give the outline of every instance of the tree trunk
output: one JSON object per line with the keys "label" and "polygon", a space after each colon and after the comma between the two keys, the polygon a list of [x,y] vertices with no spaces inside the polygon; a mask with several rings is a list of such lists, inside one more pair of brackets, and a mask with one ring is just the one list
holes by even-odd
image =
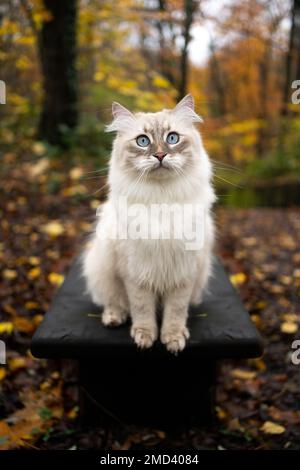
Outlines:
{"label": "tree trunk", "polygon": [[180,79],[178,89],[178,100],[182,99],[186,95],[187,91],[188,79],[188,47],[191,40],[191,36],[190,33],[193,22],[194,16],[197,6],[197,2],[194,0],[185,0],[184,3],[184,13],[185,11],[184,28],[183,37],[184,41],[181,53],[180,70]]}
{"label": "tree trunk", "polygon": [[221,67],[217,55],[215,45],[213,40],[211,38],[210,45],[210,53],[211,51],[210,65],[211,85],[213,89],[213,92],[216,91],[217,99],[217,109],[213,108],[213,113],[218,117],[222,116],[223,118],[227,112],[226,101],[226,97],[225,88],[223,80]]}
{"label": "tree trunk", "polygon": [[44,99],[39,125],[39,138],[55,145],[66,145],[65,132],[68,129],[73,129],[77,123],[77,77],[75,65],[76,55],[76,30],[77,0],[44,0],[44,6],[51,16],[48,21],[44,21],[39,37],[39,48],[43,77]]}

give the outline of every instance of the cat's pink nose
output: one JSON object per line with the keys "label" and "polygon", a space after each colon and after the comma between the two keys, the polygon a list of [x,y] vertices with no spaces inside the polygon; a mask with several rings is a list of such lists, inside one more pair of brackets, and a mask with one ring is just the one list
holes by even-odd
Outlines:
{"label": "cat's pink nose", "polygon": [[161,163],[163,159],[167,154],[163,152],[156,152],[158,153],[154,154],[154,158],[155,156]]}

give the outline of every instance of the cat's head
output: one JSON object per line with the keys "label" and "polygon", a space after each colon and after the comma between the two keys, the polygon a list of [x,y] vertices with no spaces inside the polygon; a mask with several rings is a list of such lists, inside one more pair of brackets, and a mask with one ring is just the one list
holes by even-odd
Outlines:
{"label": "cat's head", "polygon": [[200,156],[201,137],[194,124],[203,120],[194,111],[194,101],[192,95],[187,95],[172,109],[167,109],[154,113],[133,113],[115,101],[112,106],[113,122],[107,127],[107,131],[116,131],[117,135],[114,144],[114,153],[122,169],[147,175],[151,178],[162,179],[179,176],[192,169]]}

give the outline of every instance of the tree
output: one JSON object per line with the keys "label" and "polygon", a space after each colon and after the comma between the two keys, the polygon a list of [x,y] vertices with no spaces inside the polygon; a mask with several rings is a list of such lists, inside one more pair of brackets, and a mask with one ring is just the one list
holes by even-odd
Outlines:
{"label": "tree", "polygon": [[39,36],[38,44],[43,78],[43,84],[44,94],[42,111],[40,118],[38,134],[40,139],[50,142],[51,144],[60,145],[65,143],[64,134],[64,129],[73,129],[77,123],[77,82],[75,60],[76,62],[76,30],[77,0],[44,0],[44,5],[49,15],[43,21]]}
{"label": "tree", "polygon": [[183,33],[183,46],[181,50],[180,71],[181,71],[178,89],[178,100],[182,99],[186,95],[187,91],[188,77],[188,49],[191,39],[191,30],[194,20],[194,16],[198,6],[198,2],[194,0],[184,0],[184,10]]}

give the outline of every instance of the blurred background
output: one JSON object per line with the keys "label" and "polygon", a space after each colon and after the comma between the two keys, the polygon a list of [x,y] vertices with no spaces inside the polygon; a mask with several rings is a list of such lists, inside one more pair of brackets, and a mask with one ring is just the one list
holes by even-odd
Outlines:
{"label": "blurred background", "polygon": [[[0,367],[0,449],[24,446],[36,448],[138,448],[168,445],[176,447],[212,448],[300,449],[299,368],[291,360],[293,338],[297,339],[300,316],[300,257],[299,253],[300,223],[300,108],[295,80],[300,80],[300,0],[294,0],[77,0],[1,0],[0,5],[0,82],[1,233],[0,256],[2,278],[1,285],[0,337],[7,344],[7,364]],[[192,430],[176,439],[158,430],[125,428],[119,435],[104,429],[82,429],[78,420],[78,400],[73,366],[65,362],[36,361],[29,353],[30,338],[40,322],[74,255],[79,252],[91,228],[97,206],[105,196],[107,167],[112,137],[103,130],[111,118],[111,102],[116,100],[133,110],[155,111],[172,106],[189,91],[194,95],[197,111],[205,120],[200,130],[214,165],[214,182],[218,198],[216,214],[219,236],[217,249],[266,343],[264,358],[239,363],[230,360],[223,364],[218,389],[215,424],[207,430]]]}

